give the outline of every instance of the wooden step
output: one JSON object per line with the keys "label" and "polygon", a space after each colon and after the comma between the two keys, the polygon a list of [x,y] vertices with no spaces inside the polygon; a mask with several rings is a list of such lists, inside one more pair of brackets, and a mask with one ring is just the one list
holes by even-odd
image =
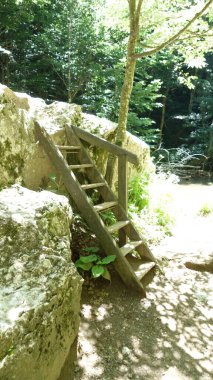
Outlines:
{"label": "wooden step", "polygon": [[78,164],[76,165],[69,165],[69,167],[71,170],[80,169],[90,168],[94,166],[91,164]]}
{"label": "wooden step", "polygon": [[89,184],[81,185],[81,188],[84,190],[96,188],[100,187],[105,186],[105,183],[91,183],[93,184]]}
{"label": "wooden step", "polygon": [[135,241],[129,242],[126,244],[121,248],[120,249],[123,255],[124,256],[125,256],[139,246],[143,243],[141,240],[139,241]]}
{"label": "wooden step", "polygon": [[75,150],[79,150],[82,148],[79,146],[72,146],[60,145],[56,145],[56,147],[60,150],[72,151]]}
{"label": "wooden step", "polygon": [[139,259],[129,256],[125,257],[132,268],[134,272],[138,279],[139,280],[141,280],[151,269],[155,267],[156,264],[153,262],[144,262],[144,263]]}
{"label": "wooden step", "polygon": [[128,225],[130,223],[127,219],[126,221],[122,221],[116,222],[116,223],[112,225],[107,228],[109,233],[113,233]]}
{"label": "wooden step", "polygon": [[93,206],[96,211],[99,212],[103,211],[104,210],[108,209],[117,205],[119,203],[112,201],[114,202],[106,202]]}

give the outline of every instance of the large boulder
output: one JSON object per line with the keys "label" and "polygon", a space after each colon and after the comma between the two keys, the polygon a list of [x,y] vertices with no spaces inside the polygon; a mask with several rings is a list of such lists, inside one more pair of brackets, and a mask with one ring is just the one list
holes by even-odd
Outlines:
{"label": "large boulder", "polygon": [[71,261],[70,240],[70,225],[72,214],[67,198],[45,191],[37,192],[15,185],[0,192],[0,339],[0,380],[55,380],[59,378],[62,367],[78,332],[80,301],[82,281],[74,265]]}
{"label": "large boulder", "polygon": [[[128,166],[129,170],[128,171],[129,178],[131,178],[139,173],[146,172],[154,171],[154,166],[150,157],[150,149],[148,145],[142,140],[131,134],[132,133],[127,132],[123,147],[138,156],[139,164],[137,167],[129,163]],[[80,127],[85,130],[96,135],[105,139],[110,142],[114,143],[115,141],[117,126],[117,124],[107,119],[98,117],[93,115],[82,113],[82,119]],[[108,155],[108,152],[102,150],[102,149],[91,147],[90,151],[92,156],[103,175],[105,175],[106,171],[106,167]],[[117,182],[117,164],[114,171],[113,182],[116,188]]]}
{"label": "large boulder", "polygon": [[[55,143],[60,145],[67,144],[67,140],[65,130],[65,125],[74,125],[106,139],[111,142],[115,142],[117,124],[96,116],[82,113],[80,106],[63,102],[54,102],[48,106],[42,99],[33,98],[28,95],[14,92],[5,86],[0,85],[0,187],[9,185],[15,183],[22,183],[27,187],[31,189],[47,186],[49,174],[57,174],[55,169],[40,145],[37,142],[34,135],[34,120],[36,120],[44,127]],[[148,145],[141,140],[127,132],[124,147],[128,150],[138,155],[140,164],[137,169],[130,164],[129,167],[129,176],[132,177],[136,172],[140,172],[153,170],[153,166],[150,157],[150,150]],[[91,147],[90,151],[100,170],[105,176],[108,153],[95,147]],[[116,184],[117,172],[115,169],[114,182]]]}
{"label": "large boulder", "polygon": [[47,105],[42,99],[33,98],[25,94],[15,93],[4,85],[0,85],[0,187],[4,187],[16,183],[23,183],[27,188],[36,189],[43,186],[43,181],[47,179],[50,173],[55,173],[55,169],[47,156],[37,141],[34,134],[34,121],[36,118],[51,136],[53,140],[56,144],[62,145],[67,143],[64,127],[66,123],[79,126],[81,118],[81,111],[79,106],[61,102],[56,102],[51,105]]}

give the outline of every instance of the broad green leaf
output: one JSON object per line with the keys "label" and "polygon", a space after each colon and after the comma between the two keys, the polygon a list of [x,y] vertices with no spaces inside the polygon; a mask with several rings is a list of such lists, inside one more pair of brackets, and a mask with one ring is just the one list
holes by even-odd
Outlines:
{"label": "broad green leaf", "polygon": [[80,259],[79,260],[83,263],[91,263],[96,261],[100,258],[98,256],[94,254],[95,255],[84,256],[80,256]]}
{"label": "broad green leaf", "polygon": [[115,261],[116,257],[116,255],[111,255],[109,256],[108,256],[101,260],[101,264],[106,265],[110,263]]}
{"label": "broad green leaf", "polygon": [[51,172],[48,176],[49,179],[54,182],[56,181],[56,175],[52,173]]}
{"label": "broad green leaf", "polygon": [[111,276],[107,268],[105,268],[104,273],[103,272],[102,277],[111,282]]}
{"label": "broad green leaf", "polygon": [[98,278],[98,277],[102,276],[105,271],[105,268],[101,265],[94,265],[92,268],[92,275],[94,278]]}
{"label": "broad green leaf", "polygon": [[86,271],[89,271],[91,269],[92,265],[92,263],[83,263],[80,259],[76,261],[75,264],[76,268],[78,268],[82,269]]}
{"label": "broad green leaf", "polygon": [[100,250],[99,249],[98,247],[86,247],[88,248],[84,248],[85,253],[86,252],[92,253],[96,253]]}

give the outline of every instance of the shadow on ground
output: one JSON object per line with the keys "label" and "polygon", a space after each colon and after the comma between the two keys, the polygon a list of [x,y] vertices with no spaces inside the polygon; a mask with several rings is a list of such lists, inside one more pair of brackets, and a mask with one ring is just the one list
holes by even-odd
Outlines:
{"label": "shadow on ground", "polygon": [[157,275],[149,287],[147,299],[143,299],[126,289],[115,274],[111,285],[108,289],[100,284],[100,289],[95,288],[85,289],[82,305],[82,319],[79,340],[79,355],[75,375],[76,380],[93,379],[112,380],[135,379],[166,380],[179,379],[208,380],[212,379],[211,373],[213,366],[211,359],[211,336],[212,332],[210,324],[210,310],[211,274],[191,271],[185,268],[180,259],[175,261],[166,261],[164,268],[164,274]]}

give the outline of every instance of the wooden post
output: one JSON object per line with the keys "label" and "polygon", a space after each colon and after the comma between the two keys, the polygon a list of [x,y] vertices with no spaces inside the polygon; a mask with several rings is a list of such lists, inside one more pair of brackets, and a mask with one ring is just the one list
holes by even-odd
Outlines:
{"label": "wooden post", "polygon": [[[127,158],[126,153],[122,155],[118,156],[118,201],[121,207],[124,209],[125,213],[129,212],[128,211],[128,195],[127,174]],[[124,231],[120,230],[119,233],[119,245],[122,246],[126,244],[127,240],[126,232],[125,234]],[[118,215],[118,219],[120,220],[122,219],[120,215]]]}

